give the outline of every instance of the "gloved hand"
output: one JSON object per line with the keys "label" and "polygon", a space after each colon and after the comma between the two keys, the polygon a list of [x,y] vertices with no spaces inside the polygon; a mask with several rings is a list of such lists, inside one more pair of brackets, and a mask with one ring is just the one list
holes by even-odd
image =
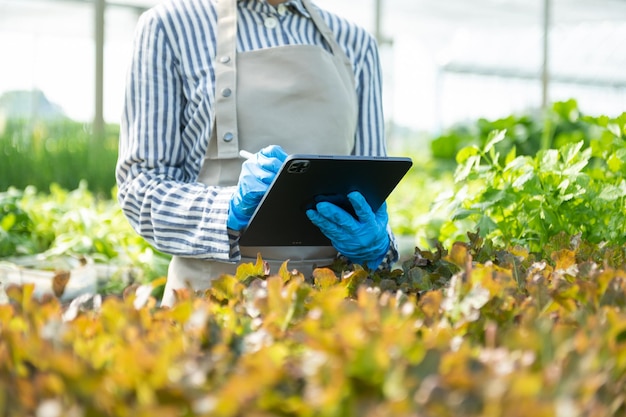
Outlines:
{"label": "gloved hand", "polygon": [[374,213],[364,197],[358,192],[352,192],[347,196],[355,211],[357,218],[332,203],[326,202],[317,203],[316,210],[307,210],[307,216],[330,240],[332,244],[339,252],[347,257],[354,263],[362,265],[366,263],[372,270],[379,266],[389,249],[390,241],[387,229],[388,217],[385,203]]}
{"label": "gloved hand", "polygon": [[280,146],[272,145],[262,149],[250,158],[243,162],[241,172],[238,181],[237,188],[230,202],[229,211],[227,221],[227,227],[234,230],[242,230],[248,223],[257,206],[284,162],[288,155]]}

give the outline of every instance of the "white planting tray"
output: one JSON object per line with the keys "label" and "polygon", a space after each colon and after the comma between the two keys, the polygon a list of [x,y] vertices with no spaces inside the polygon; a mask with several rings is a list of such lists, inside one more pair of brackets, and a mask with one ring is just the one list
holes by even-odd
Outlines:
{"label": "white planting tray", "polygon": [[92,261],[87,258],[80,258],[68,256],[50,258],[43,256],[29,256],[7,259],[0,261],[0,303],[6,298],[5,289],[10,284],[22,285],[30,283],[34,284],[34,296],[40,298],[44,295],[49,294],[57,297],[62,301],[69,301],[85,293],[95,294],[97,290],[97,271]]}

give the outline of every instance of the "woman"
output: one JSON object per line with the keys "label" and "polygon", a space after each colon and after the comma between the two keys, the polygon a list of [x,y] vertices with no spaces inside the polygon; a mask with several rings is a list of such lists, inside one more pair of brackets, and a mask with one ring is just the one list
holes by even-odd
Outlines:
{"label": "woman", "polygon": [[[257,257],[238,245],[239,234],[288,153],[382,155],[386,153],[381,102],[380,72],[376,42],[366,31],[304,0],[168,0],[143,14],[138,24],[134,53],[129,72],[116,175],[122,209],[136,231],[159,250],[173,255],[162,305],[171,305],[175,299],[173,289],[189,286],[197,290],[210,286],[210,279],[225,273],[234,273],[237,262]],[[373,268],[386,268],[397,259],[397,247],[387,222],[386,205],[374,214],[358,193],[349,196],[361,215],[357,220],[329,202],[308,213],[311,220],[331,239],[333,252]],[[273,268],[290,258],[290,267],[305,271],[333,260],[326,247],[314,253],[285,253],[283,258],[269,260]],[[256,153],[242,164],[240,149]]]}

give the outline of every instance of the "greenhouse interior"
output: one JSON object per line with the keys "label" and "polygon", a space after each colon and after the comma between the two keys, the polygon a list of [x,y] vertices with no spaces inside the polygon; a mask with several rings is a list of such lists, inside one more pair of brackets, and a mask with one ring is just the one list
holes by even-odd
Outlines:
{"label": "greenhouse interior", "polygon": [[[376,167],[369,171],[377,180],[336,191],[339,174],[323,172],[326,179],[307,201],[295,201],[293,192],[265,218],[274,222],[253,249],[239,244],[250,219],[280,175],[305,173],[314,158],[307,154],[289,157],[275,149],[228,154],[228,166],[212,152],[235,137],[232,130],[209,136],[215,118],[198,111],[187,125],[179,113],[152,112],[164,118],[135,136],[138,120],[124,125],[127,81],[139,19],[148,10],[170,0],[0,0],[0,279],[0,416],[371,417],[626,417],[626,70],[626,0],[310,0],[313,4],[364,29],[379,58],[380,95],[358,108],[356,127],[325,122],[353,116],[350,105],[336,105],[335,89],[326,89],[323,123],[301,110],[319,92],[307,84],[298,111],[285,107],[283,91],[263,90],[298,118],[263,119],[252,129],[300,146],[326,141],[334,162],[362,158],[373,164],[400,159],[407,171],[375,205],[366,197],[379,180],[389,186],[389,172]],[[273,31],[280,19],[320,23],[294,0],[244,0],[259,23],[272,14]],[[270,251],[288,228],[281,210],[288,208],[324,241],[311,247],[296,237]],[[225,0],[176,0],[180,6],[192,1],[211,7]],[[226,87],[218,95],[228,103],[239,96]],[[349,148],[337,139],[332,126],[347,133]],[[231,118],[235,129],[255,118]],[[151,99],[133,102],[153,110]],[[350,38],[331,30],[339,44]],[[228,67],[231,57],[217,54],[221,63]],[[278,125],[296,129],[288,136]],[[325,37],[329,51],[335,42]]]}

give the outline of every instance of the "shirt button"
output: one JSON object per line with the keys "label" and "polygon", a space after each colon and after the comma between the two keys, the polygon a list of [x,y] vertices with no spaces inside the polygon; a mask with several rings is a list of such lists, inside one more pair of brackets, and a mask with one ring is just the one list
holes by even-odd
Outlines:
{"label": "shirt button", "polygon": [[273,29],[277,27],[278,23],[278,20],[274,17],[268,17],[264,22],[265,27],[269,29]]}
{"label": "shirt button", "polygon": [[219,60],[220,62],[225,64],[226,63],[230,62],[230,57],[226,55],[219,58]]}
{"label": "shirt button", "polygon": [[221,90],[221,93],[223,97],[230,97],[232,93],[232,90],[229,88],[225,88]]}
{"label": "shirt button", "polygon": [[226,132],[223,137],[223,140],[226,142],[231,142],[234,138],[234,134],[231,132]]}
{"label": "shirt button", "polygon": [[277,10],[279,14],[279,15],[283,16],[285,15],[287,11],[287,6],[284,4],[282,3],[278,5]]}

